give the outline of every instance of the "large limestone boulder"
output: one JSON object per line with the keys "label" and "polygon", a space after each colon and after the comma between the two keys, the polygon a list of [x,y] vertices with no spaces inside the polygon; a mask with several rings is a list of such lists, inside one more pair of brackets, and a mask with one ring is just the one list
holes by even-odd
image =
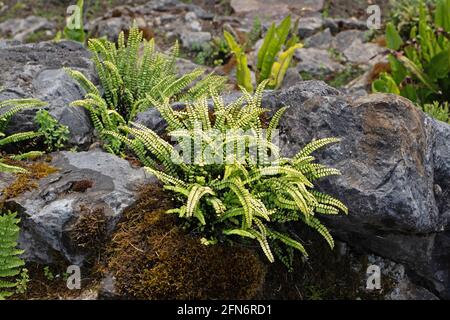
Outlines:
{"label": "large limestone boulder", "polygon": [[[144,184],[155,182],[154,178],[142,169],[135,169],[125,160],[97,149],[86,152],[60,152],[52,154],[52,161],[48,164],[58,169],[58,171],[38,181],[38,187],[6,202],[6,207],[18,211],[22,219],[22,225],[20,237],[20,247],[25,249],[25,260],[51,264],[62,258],[73,264],[82,265],[88,257],[99,250],[99,246],[104,245],[108,236],[113,230],[123,211],[136,201],[140,189]],[[6,174],[0,174],[1,180],[6,179]]]}
{"label": "large limestone boulder", "polygon": [[326,137],[341,137],[341,143],[328,148],[317,154],[321,162],[341,169],[342,176],[323,181],[321,187],[342,200],[349,206],[349,215],[328,218],[328,225],[332,227],[334,234],[351,245],[361,247],[405,265],[410,272],[424,280],[429,288],[446,298],[450,297],[450,154],[450,126],[427,116],[406,99],[394,95],[378,94],[356,99],[343,96],[336,90],[321,82],[307,81],[280,92],[267,94],[265,107],[278,108],[285,105],[290,107],[282,119],[280,125],[283,152],[287,155],[293,155],[310,140]]}

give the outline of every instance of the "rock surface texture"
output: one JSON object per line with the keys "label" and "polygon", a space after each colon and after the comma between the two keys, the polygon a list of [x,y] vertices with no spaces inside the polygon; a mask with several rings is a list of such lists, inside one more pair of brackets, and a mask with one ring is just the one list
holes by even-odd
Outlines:
{"label": "rock surface texture", "polygon": [[[40,180],[38,188],[27,192],[15,198],[8,200],[6,206],[20,213],[22,220],[22,228],[20,236],[20,246],[26,250],[25,257],[27,261],[34,261],[48,265],[62,258],[73,264],[83,264],[88,256],[97,250],[100,243],[90,242],[92,235],[85,234],[89,228],[93,228],[95,237],[100,240],[111,232],[124,209],[130,206],[136,199],[139,189],[143,184],[155,182],[152,176],[148,174],[142,169],[133,169],[127,161],[97,149],[89,151],[76,153],[68,152],[53,153],[50,165],[58,169],[58,172]],[[83,218],[87,223],[83,225]]]}
{"label": "rock surface texture", "polygon": [[[27,98],[32,97],[48,102],[48,110],[60,123],[69,127],[71,133],[69,144],[80,146],[85,146],[90,144],[93,138],[93,130],[88,116],[83,108],[69,107],[71,102],[82,98],[84,94],[75,81],[63,71],[63,67],[69,67],[81,71],[90,79],[95,80],[95,73],[89,58],[89,53],[81,44],[69,41],[53,42],[45,42],[33,44],[23,44],[12,41],[0,41],[0,87],[0,100],[15,98]],[[37,129],[33,119],[37,110],[27,110],[14,116],[8,128],[9,133]]]}
{"label": "rock surface texture", "polygon": [[349,208],[349,215],[329,218],[327,222],[336,236],[352,245],[360,247],[405,265],[406,269],[426,283],[427,287],[446,299],[450,297],[450,126],[428,117],[407,100],[398,96],[381,94],[355,99],[343,96],[336,90],[321,82],[307,81],[280,92],[273,92],[265,96],[266,107],[277,108],[285,105],[290,107],[280,122],[282,147],[285,155],[292,155],[310,140],[327,137],[341,137],[341,143],[328,148],[318,154],[318,158],[324,163],[340,169],[343,176],[323,181],[321,187],[342,200]]}

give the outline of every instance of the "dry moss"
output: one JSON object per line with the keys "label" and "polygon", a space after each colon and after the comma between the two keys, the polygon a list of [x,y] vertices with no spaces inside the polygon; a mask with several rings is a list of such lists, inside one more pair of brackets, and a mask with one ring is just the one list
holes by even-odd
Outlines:
{"label": "dry moss", "polygon": [[74,243],[79,249],[89,249],[90,252],[99,253],[107,240],[107,220],[103,208],[96,208],[90,209],[84,206],[83,205],[80,209],[81,214],[73,224],[70,231],[71,243]]}
{"label": "dry moss", "polygon": [[47,162],[27,162],[8,160],[7,163],[12,165],[19,166],[27,170],[27,173],[18,173],[15,181],[7,187],[1,191],[2,195],[2,199],[0,199],[0,209],[6,200],[16,197],[28,191],[38,188],[38,180],[46,177],[49,175],[58,171],[55,167],[50,166]]}
{"label": "dry moss", "polygon": [[92,188],[93,184],[93,181],[91,180],[79,180],[81,181],[76,181],[72,184],[71,189],[71,191],[76,192],[85,192],[87,189]]}
{"label": "dry moss", "polygon": [[205,246],[201,244],[198,238],[188,234],[179,227],[175,216],[166,214],[165,210],[171,206],[166,194],[161,190],[148,189],[143,195],[136,205],[125,213],[122,221],[119,225],[108,251],[109,255],[108,268],[115,276],[117,288],[120,294],[133,298],[144,299],[250,299],[255,297],[262,288],[265,274],[264,267],[256,254],[252,250],[237,246],[233,247],[223,245]]}

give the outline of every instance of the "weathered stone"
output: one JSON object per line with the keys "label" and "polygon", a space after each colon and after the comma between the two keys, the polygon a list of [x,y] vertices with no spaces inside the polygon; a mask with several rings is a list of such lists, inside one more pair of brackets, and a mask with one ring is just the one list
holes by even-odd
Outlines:
{"label": "weathered stone", "polygon": [[331,46],[341,53],[344,53],[345,50],[351,46],[354,42],[358,40],[361,42],[365,42],[365,32],[358,30],[348,30],[339,33],[334,38]]}
{"label": "weathered stone", "polygon": [[299,82],[302,81],[302,78],[299,72],[298,72],[296,68],[288,68],[288,70],[287,70],[281,86],[281,88],[287,88],[291,87],[295,85]]}
{"label": "weathered stone", "polygon": [[[47,102],[49,111],[60,123],[70,127],[70,144],[80,146],[86,146],[91,143],[93,136],[93,129],[89,117],[83,108],[77,108],[68,106],[72,101],[83,98],[84,94],[76,82],[65,73],[62,67],[69,67],[81,71],[91,80],[95,80],[95,72],[88,51],[79,43],[68,41],[56,42],[46,42],[34,44],[21,44],[13,42],[4,42],[4,45],[0,45],[0,82],[4,88],[0,93],[0,101],[12,98],[37,98]],[[36,110],[27,110],[14,116],[8,128],[8,133],[31,130],[36,130],[34,119]]]}
{"label": "weathered stone", "polygon": [[105,37],[109,40],[113,41],[117,41],[119,35],[121,31],[125,31],[129,29],[133,22],[131,16],[122,16],[118,17],[111,17],[107,19],[96,19],[91,23],[87,25],[88,29],[97,37]]}
{"label": "weathered stone", "polygon": [[320,162],[341,169],[342,176],[321,181],[320,187],[341,199],[349,208],[349,216],[324,217],[333,234],[351,244],[371,251],[381,256],[403,264],[415,276],[420,277],[427,288],[445,298],[449,298],[450,280],[450,125],[431,119],[406,99],[393,95],[378,94],[353,100],[348,97],[340,96],[338,92],[320,82],[308,81],[282,91],[267,94],[265,107],[286,105],[291,107],[285,114],[280,123],[282,148],[285,155],[291,156],[312,139],[327,137],[340,137],[343,141],[316,154]]}
{"label": "weathered stone", "polygon": [[316,34],[310,37],[306,38],[304,42],[305,48],[313,48],[326,49],[331,47],[331,42],[332,44],[333,37],[329,28],[328,28],[323,31]]}
{"label": "weathered stone", "polygon": [[363,43],[360,39],[356,39],[352,44],[343,51],[343,53],[348,62],[352,63],[361,64],[367,64],[385,50],[387,50],[374,43]]}
{"label": "weathered stone", "polygon": [[208,32],[200,32],[183,30],[180,35],[182,44],[184,47],[189,48],[200,47],[210,41],[212,38],[211,34]]}
{"label": "weathered stone", "polygon": [[296,51],[295,56],[299,61],[296,68],[300,72],[305,72],[312,76],[321,76],[330,74],[341,71],[344,68],[341,64],[333,60],[329,51],[328,50],[312,48],[302,48],[297,50]]}
{"label": "weathered stone", "polygon": [[298,31],[298,36],[302,39],[309,37],[313,35],[320,30],[323,26],[323,21],[321,17],[319,16],[312,16],[310,17],[302,18],[299,20]]}
{"label": "weathered stone", "polygon": [[[148,39],[154,37],[156,33],[162,33],[168,39],[182,34],[187,31],[196,32],[202,32],[202,26],[201,20],[212,20],[215,16],[202,8],[193,4],[188,4],[175,0],[170,0],[162,1],[151,1],[139,6],[125,5],[108,10],[104,15],[88,23],[86,27],[93,36],[105,36],[112,41],[116,41],[120,31],[127,31],[135,20],[138,26],[144,33],[144,37]],[[202,36],[204,40],[204,34],[195,35],[197,37]],[[196,39],[197,42],[202,39]],[[189,41],[186,37],[185,41]]]}
{"label": "weathered stone", "polygon": [[15,40],[22,41],[26,40],[28,36],[40,31],[53,31],[55,28],[55,24],[42,17],[34,16],[30,16],[23,19],[22,18],[12,19],[7,20],[0,24],[0,35],[4,35],[10,37]]}
{"label": "weathered stone", "polygon": [[299,10],[304,11],[317,12],[322,10],[324,5],[324,0],[248,0],[244,1],[238,0],[231,0],[231,6],[236,13],[256,13],[262,15],[264,14],[272,16],[275,15],[282,15],[289,14],[291,10]]}
{"label": "weathered stone", "polygon": [[354,18],[347,19],[337,18],[328,18],[324,19],[324,27],[329,28],[330,28],[330,31],[334,34],[347,30],[368,30],[367,23],[368,22],[364,21],[358,20]]}
{"label": "weathered stone", "polygon": [[394,287],[385,294],[385,300],[438,300],[438,297],[426,289],[418,285],[414,284],[408,276],[404,266],[383,258],[369,254],[368,259],[368,264],[376,266],[380,269],[380,289],[386,292],[384,289],[386,283],[385,276],[394,281]]}
{"label": "weathered stone", "polygon": [[97,298],[101,300],[110,300],[117,299],[121,298],[117,291],[116,284],[116,280],[114,276],[109,273],[104,276],[104,277],[101,282],[98,291],[98,296]]}
{"label": "weathered stone", "polygon": [[[140,186],[144,183],[154,182],[153,177],[145,173],[143,169],[133,169],[127,161],[105,152],[95,149],[88,152],[81,152],[77,153],[67,152],[54,153],[50,164],[60,170],[40,180],[38,188],[27,192],[7,201],[6,206],[18,211],[22,219],[22,226],[20,236],[20,247],[25,249],[24,258],[28,261],[33,261],[48,264],[54,263],[56,259],[62,257],[71,263],[81,265],[89,255],[99,249],[93,246],[80,248],[77,242],[77,235],[73,235],[73,228],[83,215],[89,215],[98,211],[106,222],[106,233],[111,232],[124,209],[131,205],[136,199]],[[91,224],[89,228],[96,228]]]}

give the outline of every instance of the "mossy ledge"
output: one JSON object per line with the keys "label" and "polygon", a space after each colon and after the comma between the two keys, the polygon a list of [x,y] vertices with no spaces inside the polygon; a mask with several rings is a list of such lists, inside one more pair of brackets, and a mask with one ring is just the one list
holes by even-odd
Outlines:
{"label": "mossy ledge", "polygon": [[176,216],[165,214],[166,209],[170,207],[171,201],[163,190],[158,187],[152,186],[143,191],[141,198],[133,207],[126,211],[107,250],[107,269],[116,277],[116,287],[120,296],[138,299],[250,299],[254,298],[261,292],[265,276],[265,267],[254,250],[238,246],[217,245],[207,246],[201,244],[199,239],[193,235],[189,234],[177,225]]}

